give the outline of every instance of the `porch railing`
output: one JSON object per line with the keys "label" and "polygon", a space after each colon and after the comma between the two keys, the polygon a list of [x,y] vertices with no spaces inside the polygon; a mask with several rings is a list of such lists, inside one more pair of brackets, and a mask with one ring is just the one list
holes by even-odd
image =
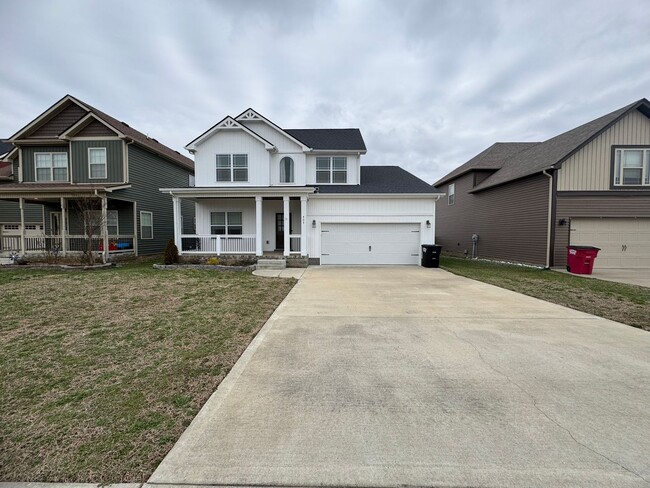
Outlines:
{"label": "porch railing", "polygon": [[300,254],[301,250],[301,235],[297,234],[299,235],[290,235],[289,237],[290,245],[289,250],[290,248],[290,254]]}
{"label": "porch railing", "polygon": [[256,250],[256,235],[205,235],[181,234],[181,252],[188,254],[214,254],[218,255],[225,254],[255,254]]}
{"label": "porch railing", "polygon": [[[61,236],[25,236],[25,252],[39,252],[52,251],[58,249],[60,253],[63,249]],[[109,253],[126,253],[134,251],[134,235],[112,235],[108,237],[109,243]],[[71,235],[66,237],[66,249],[70,252],[84,252],[88,250],[87,241],[87,237],[82,235]],[[0,240],[0,251],[21,252],[20,236],[3,236]],[[91,247],[92,251],[99,252],[103,251],[103,237],[93,237]]]}

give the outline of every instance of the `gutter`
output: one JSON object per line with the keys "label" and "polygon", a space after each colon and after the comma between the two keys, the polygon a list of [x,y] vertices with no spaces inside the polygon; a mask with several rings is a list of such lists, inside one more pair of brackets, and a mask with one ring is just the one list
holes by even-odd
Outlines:
{"label": "gutter", "polygon": [[550,254],[551,250],[551,233],[553,222],[552,214],[553,200],[553,174],[547,173],[548,169],[541,171],[545,176],[549,178],[549,187],[548,206],[547,229],[546,257],[545,262],[545,269],[550,269],[550,264],[551,258]]}

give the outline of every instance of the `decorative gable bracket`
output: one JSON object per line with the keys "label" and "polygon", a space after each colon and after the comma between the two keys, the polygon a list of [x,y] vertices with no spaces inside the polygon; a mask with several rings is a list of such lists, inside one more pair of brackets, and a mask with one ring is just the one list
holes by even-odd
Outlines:
{"label": "decorative gable bracket", "polygon": [[247,127],[241,124],[231,117],[227,116],[205,132],[203,134],[186,145],[185,148],[192,153],[196,151],[196,147],[220,130],[242,130],[260,142],[264,144],[266,150],[272,152],[276,152],[277,150],[276,146]]}

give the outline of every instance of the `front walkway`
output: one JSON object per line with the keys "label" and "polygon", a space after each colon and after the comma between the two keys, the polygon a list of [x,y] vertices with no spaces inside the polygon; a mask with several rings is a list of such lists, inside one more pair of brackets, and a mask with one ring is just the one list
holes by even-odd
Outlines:
{"label": "front walkway", "polygon": [[650,333],[434,269],[411,267],[359,268],[309,268],[149,480],[151,484],[266,486],[528,486],[619,487],[650,486],[650,416]]}

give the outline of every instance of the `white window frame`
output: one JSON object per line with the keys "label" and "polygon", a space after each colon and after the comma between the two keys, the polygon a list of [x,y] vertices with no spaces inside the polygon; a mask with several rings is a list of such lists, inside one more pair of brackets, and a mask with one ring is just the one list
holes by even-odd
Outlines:
{"label": "white window frame", "polygon": [[[218,183],[247,183],[249,180],[249,173],[248,154],[215,154],[215,181]],[[228,180],[224,179],[219,179],[219,170],[225,170],[229,168],[230,177]],[[235,179],[235,175],[237,171],[246,171],[246,179]],[[220,157],[228,157],[228,167],[224,166],[218,166]],[[245,158],[245,166],[235,166],[235,158]]]}
{"label": "white window frame", "polygon": [[[99,179],[104,180],[108,178],[107,169],[107,149],[104,147],[89,147],[87,151],[88,155],[88,179]],[[97,163],[91,163],[91,151],[102,151],[104,156],[103,164]],[[92,166],[103,166],[104,170],[104,176],[100,177],[93,177],[91,169]]]}
{"label": "white window frame", "polygon": [[[154,225],[153,212],[149,211],[140,211],[140,238],[143,240],[153,240],[154,238]],[[146,214],[150,215],[151,225],[149,226],[144,226],[142,217],[145,213]],[[150,227],[151,229],[151,237],[144,237],[142,230],[145,227]]]}
{"label": "white window frame", "polygon": [[[243,235],[243,212],[239,211],[210,211],[210,235],[217,235],[228,236],[232,235],[235,236]],[[223,225],[216,224],[212,224],[212,214],[224,214]],[[239,213],[240,219],[241,224],[230,224],[230,215]],[[224,227],[224,234],[212,233],[213,227]],[[237,227],[241,228],[241,232],[238,234],[230,234],[230,227]]]}
{"label": "white window frame", "polygon": [[[70,182],[70,177],[69,160],[67,152],[34,152],[34,182],[43,182],[47,183],[56,182]],[[53,155],[65,155],[66,161],[66,179],[60,179],[54,180],[54,176]],[[49,156],[49,167],[37,168],[37,162],[38,156],[42,156],[45,155]],[[49,169],[50,179],[48,180],[40,180],[38,176],[38,169]],[[58,170],[64,167],[56,167]]]}
{"label": "white window frame", "polygon": [[452,183],[448,185],[448,205],[450,205],[450,206],[455,204],[455,183]]}
{"label": "white window frame", "polygon": [[[613,178],[612,177],[613,186],[618,187],[646,187],[650,186],[650,146],[638,146],[634,147],[615,147],[614,151]],[[624,153],[628,151],[640,151],[642,155],[640,168],[635,169],[641,169],[641,179],[640,183],[628,184],[624,183],[624,172],[625,168],[623,163],[624,159]]]}
{"label": "white window frame", "polygon": [[[295,164],[294,159],[288,156],[285,156],[280,159],[279,165],[280,177],[279,182],[285,184],[291,184],[295,183]],[[286,181],[286,172],[283,167],[283,161],[286,164],[290,164],[289,174],[290,176],[288,181]]]}
{"label": "white window frame", "polygon": [[[333,184],[338,185],[347,184],[348,180],[348,171],[347,156],[316,156],[316,184]],[[335,160],[343,160],[345,167],[344,169],[335,169]],[[324,174],[328,174],[328,181],[318,181],[319,173]],[[334,181],[336,172],[337,174],[344,173],[344,181]],[[327,161],[328,169],[318,169],[319,161],[322,162]]]}

